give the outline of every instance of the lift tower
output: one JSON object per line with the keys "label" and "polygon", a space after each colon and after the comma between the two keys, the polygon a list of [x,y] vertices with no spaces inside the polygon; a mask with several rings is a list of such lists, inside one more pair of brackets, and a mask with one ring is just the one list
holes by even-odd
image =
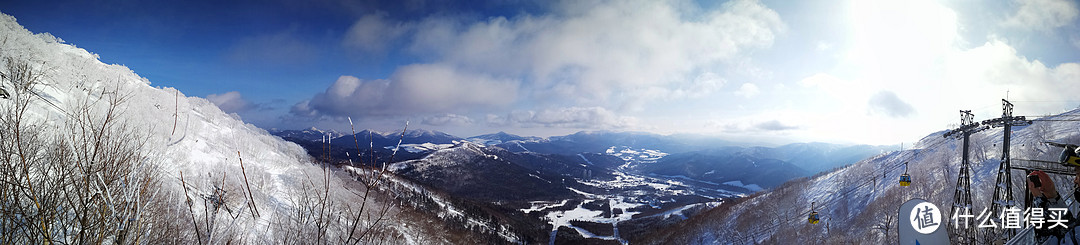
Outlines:
{"label": "lift tower", "polygon": [[[962,156],[960,169],[957,180],[954,196],[954,203],[950,213],[954,216],[961,213],[970,214],[972,206],[971,192],[970,167],[968,159],[969,145],[969,136],[974,133],[985,129],[985,127],[980,127],[979,123],[973,121],[973,115],[970,110],[961,110],[961,123],[960,127],[945,133],[943,137],[954,137],[962,139]],[[976,234],[973,225],[969,224],[957,225],[951,227],[959,227],[955,231],[959,238],[959,243],[964,244],[974,244]]]}
{"label": "lift tower", "polygon": [[[1013,196],[1011,185],[1012,184],[1011,171],[1010,149],[1011,131],[1012,126],[1019,126],[1030,125],[1032,122],[1028,120],[1023,116],[1012,116],[1013,108],[1013,104],[1002,98],[1003,113],[1001,118],[996,118],[983,121],[982,124],[991,127],[1003,127],[1003,134],[1002,153],[999,168],[997,175],[994,196],[991,205],[990,214],[992,215],[1001,213],[1005,210],[1016,206]],[[1004,229],[1005,240],[1011,237],[1015,234],[1015,229]]]}

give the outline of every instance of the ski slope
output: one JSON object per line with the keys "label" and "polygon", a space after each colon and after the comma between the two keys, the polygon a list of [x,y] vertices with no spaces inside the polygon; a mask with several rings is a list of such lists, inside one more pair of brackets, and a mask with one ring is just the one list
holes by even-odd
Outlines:
{"label": "ski slope", "polygon": [[[183,200],[192,199],[195,206],[191,211],[193,217],[203,215],[210,210],[202,207],[212,191],[218,187],[230,191],[225,203],[233,208],[226,219],[223,215],[215,217],[228,226],[229,233],[203,235],[211,238],[202,242],[217,243],[231,240],[267,244],[285,236],[278,228],[301,208],[299,201],[309,198],[304,191],[316,182],[322,183],[323,172],[300,146],[283,140],[251,124],[245,123],[235,114],[227,114],[205,98],[188,96],[174,88],[157,86],[124,66],[100,62],[98,55],[77,47],[47,33],[34,34],[18,24],[14,17],[0,13],[0,34],[3,44],[0,48],[0,58],[30,61],[32,71],[41,72],[40,83],[29,89],[40,95],[29,106],[26,120],[47,133],[59,133],[64,126],[79,106],[88,105],[103,112],[109,98],[121,98],[125,101],[116,107],[118,114],[117,121],[145,138],[145,150],[150,157],[144,161],[156,162],[161,174],[161,190],[154,190],[179,210],[189,211]],[[329,195],[338,203],[361,203],[355,196],[335,188]],[[327,184],[331,186],[345,186],[340,178],[330,177]],[[11,106],[12,100],[0,99],[0,106]]]}

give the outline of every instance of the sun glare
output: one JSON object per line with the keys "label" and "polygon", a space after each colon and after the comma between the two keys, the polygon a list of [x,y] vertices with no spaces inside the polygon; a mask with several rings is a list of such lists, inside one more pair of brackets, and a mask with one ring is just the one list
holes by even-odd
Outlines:
{"label": "sun glare", "polygon": [[933,1],[922,0],[906,1],[870,1],[858,0],[851,2],[850,20],[853,43],[849,56],[856,64],[864,64],[866,69],[861,72],[868,78],[881,77],[890,71],[917,66],[923,66],[936,61],[958,41],[956,13]]}

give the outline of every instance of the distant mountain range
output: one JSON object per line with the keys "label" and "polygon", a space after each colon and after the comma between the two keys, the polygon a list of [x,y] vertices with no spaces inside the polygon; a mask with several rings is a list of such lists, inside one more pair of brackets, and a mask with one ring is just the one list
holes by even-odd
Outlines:
{"label": "distant mountain range", "polygon": [[774,187],[791,179],[807,175],[808,171],[787,161],[771,158],[765,158],[740,152],[733,153],[720,150],[705,150],[692,152],[673,154],[660,159],[656,162],[651,164],[642,164],[635,166],[634,170],[640,173],[670,176],[683,176],[693,179],[718,183],[737,181],[743,183],[756,184],[763,187]]}
{"label": "distant mountain range", "polygon": [[425,143],[440,144],[453,144],[457,141],[462,141],[462,138],[445,133],[437,131],[418,129],[404,131],[403,135],[401,131],[394,132],[382,133],[370,130],[364,130],[359,132],[354,135],[345,135],[331,139],[333,145],[342,147],[355,148],[357,144],[362,148],[366,148],[370,144],[377,148],[384,148],[388,146],[396,146],[399,140],[404,144],[421,144]]}
{"label": "distant mountain range", "polygon": [[534,141],[538,141],[544,138],[534,136],[526,137],[515,135],[500,131],[501,132],[490,134],[480,135],[467,138],[470,141],[478,144],[485,145],[496,145],[506,143],[515,142]]}
{"label": "distant mountain range", "polygon": [[322,130],[312,127],[311,128],[299,130],[287,130],[271,129],[267,131],[273,135],[279,136],[284,139],[288,139],[291,138],[300,140],[311,141],[319,141],[323,139],[328,136],[331,138],[336,138],[345,135],[332,130]]}
{"label": "distant mountain range", "polygon": [[[622,162],[605,162],[614,167],[623,167],[633,173],[651,175],[680,176],[705,181],[739,181],[768,188],[792,178],[804,176],[851,163],[896,147],[889,146],[843,145],[823,143],[796,143],[777,147],[739,146],[732,142],[702,136],[684,135],[662,135],[637,132],[584,131],[564,136],[540,137],[528,137],[501,132],[464,138],[437,131],[418,129],[387,133],[365,130],[352,135],[343,135],[334,131],[312,128],[304,130],[274,130],[273,134],[289,139],[317,152],[326,150],[318,146],[323,135],[335,136],[330,140],[333,159],[344,159],[346,152],[358,162],[371,162],[360,158],[373,150],[380,157],[389,156],[400,140],[402,146],[394,161],[402,161],[418,159],[432,152],[466,142],[470,142],[483,146],[495,146],[511,153],[527,153],[566,156],[564,160],[580,164],[589,164],[589,159],[601,155],[608,155],[623,158]],[[628,152],[652,152],[659,155],[650,157],[626,154]]]}
{"label": "distant mountain range", "polygon": [[[848,164],[876,154],[889,147],[869,146],[850,146],[820,143],[800,143],[776,147],[740,146],[735,143],[707,137],[687,135],[663,135],[635,132],[585,131],[563,136],[527,137],[501,132],[464,138],[437,131],[417,129],[385,133],[365,130],[352,135],[341,135],[331,131],[312,128],[298,131],[274,131],[278,136],[304,146],[314,158],[340,165],[363,166],[375,162],[391,162],[388,168],[396,175],[427,190],[443,193],[474,217],[506,217],[502,222],[512,222],[527,239],[550,236],[561,243],[589,243],[595,241],[597,234],[611,234],[611,227],[620,227],[625,234],[644,233],[660,224],[674,222],[726,200],[748,195],[761,190],[774,188],[789,180]],[[442,213],[456,213],[455,207],[436,205]],[[576,217],[593,212],[607,213],[602,220],[590,215]],[[322,142],[326,135],[334,136],[329,144]],[[625,237],[609,236],[605,239],[621,239]],[[551,228],[537,228],[547,223]]]}
{"label": "distant mountain range", "polygon": [[711,148],[711,145],[696,144],[682,140],[677,137],[647,133],[633,132],[585,131],[563,136],[554,136],[546,138],[504,142],[496,145],[515,152],[533,152],[551,154],[574,154],[592,152],[603,152],[613,146],[625,146],[634,148],[653,149],[668,152],[681,152]]}

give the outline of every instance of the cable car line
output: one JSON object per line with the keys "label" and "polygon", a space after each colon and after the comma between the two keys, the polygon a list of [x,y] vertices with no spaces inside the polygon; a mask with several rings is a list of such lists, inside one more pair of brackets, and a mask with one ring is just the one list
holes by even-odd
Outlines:
{"label": "cable car line", "polygon": [[[845,196],[875,182],[876,176],[875,174],[872,178],[862,178],[863,181],[854,188],[851,188],[847,190],[840,195],[834,195],[839,193],[826,197],[828,201],[822,202],[824,207],[829,206],[837,201],[842,200],[835,197],[839,196]],[[891,173],[907,163],[908,161],[900,161],[895,164],[889,165],[884,165],[883,169],[886,174]],[[921,148],[919,149],[931,149],[943,144],[952,142],[948,140],[940,140],[927,147]],[[813,211],[805,211],[796,216],[801,217],[807,216]],[[910,160],[917,158],[917,150],[913,155],[906,157]],[[895,154],[903,154],[903,151],[899,151]],[[914,151],[917,149],[911,149]]]}
{"label": "cable car line", "polygon": [[[847,200],[839,197],[846,196],[861,189],[869,184],[875,183],[876,175],[870,178],[863,177],[861,182],[853,188],[829,195],[822,197],[812,199],[812,205],[811,209],[798,213],[790,222],[798,222],[799,217],[805,217],[812,224],[818,224],[822,218],[822,214],[816,211],[817,204],[822,204],[823,210],[841,200]],[[899,161],[892,165],[882,164],[881,168],[886,176],[896,170],[903,165],[905,168],[905,173],[901,175],[900,186],[910,186],[911,181],[907,166],[909,161]],[[1030,121],[1044,121],[1048,122],[1063,121],[1076,121],[1080,122],[1080,115],[1058,115],[1056,116],[1044,116],[1041,118],[1033,119]],[[953,142],[949,140],[940,140],[928,146],[908,151],[914,151],[913,155],[907,156],[908,160],[913,160],[917,158],[918,151],[926,149],[933,149],[941,145]],[[766,226],[754,233],[752,237],[756,238],[763,233],[773,232],[785,222],[782,221],[777,223]],[[1073,117],[1078,119],[1058,119],[1061,117]],[[903,150],[894,153],[897,154],[904,154]],[[1073,198],[1070,194],[1065,200]],[[1043,162],[1052,162],[1050,161],[1033,160]],[[1074,190],[1079,187],[1073,187]],[[1072,201],[1076,203],[1077,199]],[[907,178],[903,178],[906,174]],[[903,184],[907,181],[907,185]]]}
{"label": "cable car line", "polygon": [[[868,179],[863,176],[863,182],[859,184],[854,188],[848,189],[840,195],[832,195],[821,198],[817,198],[817,200],[826,199],[823,203],[822,207],[827,207],[842,199],[836,197],[841,196],[845,196],[864,187],[868,184],[875,183],[876,175],[872,177]],[[910,175],[907,174],[907,166],[908,161],[902,161],[892,165],[882,165],[883,171],[885,176],[897,169],[903,164],[905,168],[905,173],[901,175],[900,186],[910,186]],[[812,206],[810,210],[804,212],[800,212],[792,221],[797,222],[800,217],[806,217],[810,224],[817,224],[821,218],[821,214],[816,211],[816,207],[817,201],[812,201]],[[1080,121],[1080,115],[1059,115],[1055,116],[1039,116],[1041,117],[1030,121],[1044,121],[1048,122],[1063,121]],[[775,224],[769,225],[755,233],[752,237],[756,239],[761,234],[767,231],[774,232],[784,222],[782,221]],[[940,145],[951,142],[950,140],[940,140],[930,145],[919,149],[933,149]],[[917,158],[917,150],[913,156],[909,156],[909,160]],[[1078,119],[1059,119],[1062,117],[1072,117]],[[903,150],[897,152],[897,154],[903,154]],[[1066,200],[1073,197],[1069,195]],[[1079,187],[1074,186],[1074,191]],[[906,174],[908,178],[903,178]],[[907,181],[907,185],[903,184]],[[1074,200],[1074,203],[1079,200]]]}

